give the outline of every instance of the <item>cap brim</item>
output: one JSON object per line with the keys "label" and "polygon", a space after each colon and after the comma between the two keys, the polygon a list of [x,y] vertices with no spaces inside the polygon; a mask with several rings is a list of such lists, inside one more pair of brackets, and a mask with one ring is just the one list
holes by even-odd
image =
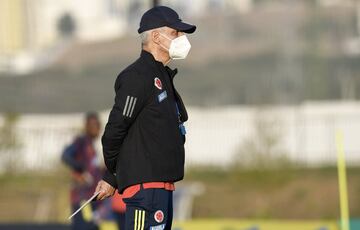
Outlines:
{"label": "cap brim", "polygon": [[194,25],[188,24],[181,21],[180,21],[176,23],[175,23],[168,27],[178,30],[176,31],[179,31],[190,34],[195,32],[196,28],[196,26]]}

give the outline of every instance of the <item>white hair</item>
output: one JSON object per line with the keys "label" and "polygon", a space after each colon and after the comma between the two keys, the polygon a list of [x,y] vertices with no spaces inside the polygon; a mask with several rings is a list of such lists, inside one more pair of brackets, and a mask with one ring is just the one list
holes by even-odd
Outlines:
{"label": "white hair", "polygon": [[147,30],[149,31],[145,31],[141,33],[140,32],[140,37],[142,46],[148,45],[147,44],[149,40],[149,38],[151,34],[152,30]]}
{"label": "white hair", "polygon": [[148,44],[150,37],[152,32],[158,30],[163,31],[165,27],[161,27],[159,28],[153,29],[145,31],[141,33],[140,32],[141,45],[144,46]]}

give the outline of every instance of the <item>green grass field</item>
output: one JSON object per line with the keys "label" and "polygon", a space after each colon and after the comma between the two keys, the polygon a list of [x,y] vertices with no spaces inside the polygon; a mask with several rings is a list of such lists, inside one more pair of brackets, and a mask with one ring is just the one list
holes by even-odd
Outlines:
{"label": "green grass field", "polygon": [[175,226],[176,227],[183,230],[194,230],[198,229],[215,230],[238,230],[242,229],[265,230],[321,230],[319,229],[328,230],[338,230],[337,225],[335,221],[272,221],[250,220],[195,220],[195,221],[180,223],[176,223]]}
{"label": "green grass field", "polygon": [[[336,221],[284,221],[282,220],[278,221],[274,220],[270,221],[258,220],[243,220],[223,219],[219,220],[209,219],[201,219],[197,220],[183,222],[175,222],[173,229],[176,230],[340,230],[337,225]],[[111,223],[106,223],[102,226],[101,230],[116,230],[115,224]]]}
{"label": "green grass field", "polygon": [[[260,171],[245,171],[237,170],[223,171],[209,168],[203,169],[200,168],[188,170],[186,181],[199,181],[205,185],[206,192],[195,200],[194,209],[194,216],[198,218],[236,218],[245,219],[249,218],[262,219],[303,219],[307,220],[322,219],[338,219],[340,214],[339,207],[339,198],[337,174],[337,169],[332,167],[327,168],[314,169],[291,169]],[[350,216],[354,218],[360,216],[360,169],[351,167],[348,171],[348,177]]]}
{"label": "green grass field", "polygon": [[[317,220],[328,220],[334,224],[339,218],[339,200],[336,168],[310,169],[290,169],[266,171],[243,171],[231,170],[227,171],[211,168],[189,168],[184,181],[177,186],[191,182],[199,182],[204,185],[205,191],[202,195],[195,197],[193,211],[193,217],[199,221],[189,223],[178,223],[179,226],[185,226],[190,229],[199,224],[203,224],[208,221],[200,221],[209,219],[220,220],[224,219],[239,220],[262,220],[271,222],[260,222],[266,226],[281,222],[284,226],[294,223],[286,220],[293,220],[310,221],[308,226],[318,225]],[[0,176],[0,222],[67,222],[66,218],[70,212],[68,194],[70,182],[68,171],[64,169],[60,169],[55,172],[44,174],[35,173],[23,175],[13,175],[9,174]],[[348,170],[350,214],[351,218],[360,217],[360,169],[352,168]],[[35,211],[44,198],[50,208],[45,217],[35,217]],[[239,226],[245,226],[248,222],[241,221]],[[215,222],[222,226],[225,221]],[[219,229],[216,224],[211,224],[215,229]],[[295,225],[300,224],[295,221]]]}

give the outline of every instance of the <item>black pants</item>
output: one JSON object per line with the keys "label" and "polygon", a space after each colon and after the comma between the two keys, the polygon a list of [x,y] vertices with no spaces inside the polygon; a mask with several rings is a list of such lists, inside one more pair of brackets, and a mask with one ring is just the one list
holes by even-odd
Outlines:
{"label": "black pants", "polygon": [[173,192],[168,190],[155,188],[156,189],[143,189],[141,185],[141,190],[134,195],[133,197],[129,198],[125,198],[122,200],[126,203],[125,222],[125,230],[171,230],[172,221],[173,217]]}

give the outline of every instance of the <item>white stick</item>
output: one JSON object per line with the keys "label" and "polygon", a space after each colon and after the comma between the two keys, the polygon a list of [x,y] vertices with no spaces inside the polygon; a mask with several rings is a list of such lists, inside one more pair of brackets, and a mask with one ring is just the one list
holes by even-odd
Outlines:
{"label": "white stick", "polygon": [[96,193],[90,198],[79,208],[70,216],[69,217],[68,219],[70,219],[74,216],[79,212],[87,205],[96,197],[97,197],[98,194],[99,196],[100,191],[99,191]]}

